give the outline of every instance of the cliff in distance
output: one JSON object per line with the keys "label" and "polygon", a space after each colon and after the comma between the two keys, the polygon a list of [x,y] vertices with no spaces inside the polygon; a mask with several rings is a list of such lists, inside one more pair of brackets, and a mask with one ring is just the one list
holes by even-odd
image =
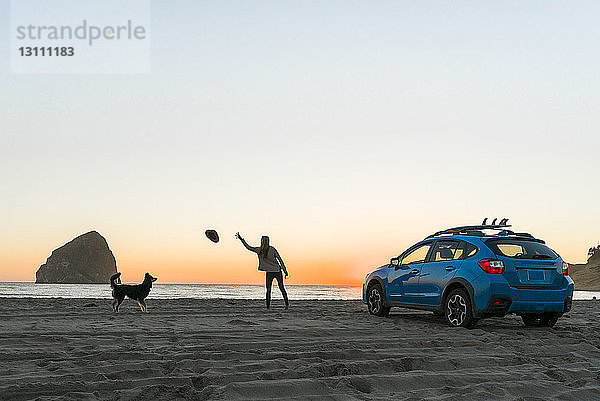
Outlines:
{"label": "cliff in distance", "polygon": [[590,248],[588,255],[589,257],[586,264],[571,265],[569,274],[574,281],[576,290],[595,291],[600,291],[600,246],[594,248]]}

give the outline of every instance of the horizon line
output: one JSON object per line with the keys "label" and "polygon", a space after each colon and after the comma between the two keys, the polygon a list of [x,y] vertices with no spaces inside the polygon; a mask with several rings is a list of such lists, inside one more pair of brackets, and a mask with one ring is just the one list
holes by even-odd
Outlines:
{"label": "horizon line", "polygon": [[[238,285],[245,285],[260,286],[264,287],[264,283],[260,284],[254,283],[227,283],[205,282],[163,282],[159,283],[154,283],[153,285],[161,284],[168,285]],[[321,284],[299,283],[286,283],[285,286],[309,286],[332,287],[356,287],[360,288],[363,284]],[[34,281],[0,281],[0,284],[22,283],[43,284],[54,285],[58,284],[69,285],[110,285],[110,282],[104,283],[37,283]]]}

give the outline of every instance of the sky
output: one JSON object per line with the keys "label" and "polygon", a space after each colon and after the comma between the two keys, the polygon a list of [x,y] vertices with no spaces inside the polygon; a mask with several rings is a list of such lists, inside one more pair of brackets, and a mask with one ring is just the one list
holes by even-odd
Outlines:
{"label": "sky", "polygon": [[[434,231],[453,226],[480,223],[484,217],[509,217],[515,228],[542,238],[571,264],[585,262],[588,248],[600,241],[600,159],[600,3],[591,1],[210,1],[152,1],[150,74],[11,74],[9,58],[9,0],[0,1],[0,153],[0,281],[34,281],[36,271],[54,249],[82,233],[95,229],[106,238],[126,282],[140,281],[146,270],[163,282],[263,283],[264,275],[256,271],[256,258],[232,237],[239,230],[253,246],[267,233],[289,267],[289,284],[360,284],[365,274]],[[222,241],[214,245],[203,236],[208,227],[219,231]]]}

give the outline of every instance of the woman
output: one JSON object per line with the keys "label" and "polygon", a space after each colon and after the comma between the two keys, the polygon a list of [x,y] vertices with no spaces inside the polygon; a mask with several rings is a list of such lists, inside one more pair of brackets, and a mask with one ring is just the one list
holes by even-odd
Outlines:
{"label": "woman", "polygon": [[260,247],[251,247],[238,232],[236,236],[248,250],[257,254],[259,263],[258,270],[265,271],[266,273],[266,306],[269,310],[271,299],[271,290],[273,279],[276,279],[285,302],[285,309],[289,310],[289,303],[286,291],[284,287],[282,269],[286,279],[289,276],[285,265],[277,250],[269,244],[269,236],[262,236]]}

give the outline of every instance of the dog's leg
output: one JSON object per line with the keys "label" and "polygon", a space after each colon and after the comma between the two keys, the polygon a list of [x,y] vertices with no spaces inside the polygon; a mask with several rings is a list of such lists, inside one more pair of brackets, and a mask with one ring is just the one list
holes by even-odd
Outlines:
{"label": "dog's leg", "polygon": [[117,299],[114,299],[112,305],[113,312],[116,312],[117,310],[116,311],[117,301],[118,303]]}
{"label": "dog's leg", "polygon": [[140,300],[142,301],[139,301],[143,311],[146,312],[147,312],[147,308],[146,304],[144,300]]}
{"label": "dog's leg", "polygon": [[118,312],[121,304],[124,300],[124,298],[119,298],[121,299],[118,299],[116,307],[116,312]]}
{"label": "dog's leg", "polygon": [[145,312],[144,308],[143,301],[139,301],[138,299],[138,305],[139,305],[142,312]]}

